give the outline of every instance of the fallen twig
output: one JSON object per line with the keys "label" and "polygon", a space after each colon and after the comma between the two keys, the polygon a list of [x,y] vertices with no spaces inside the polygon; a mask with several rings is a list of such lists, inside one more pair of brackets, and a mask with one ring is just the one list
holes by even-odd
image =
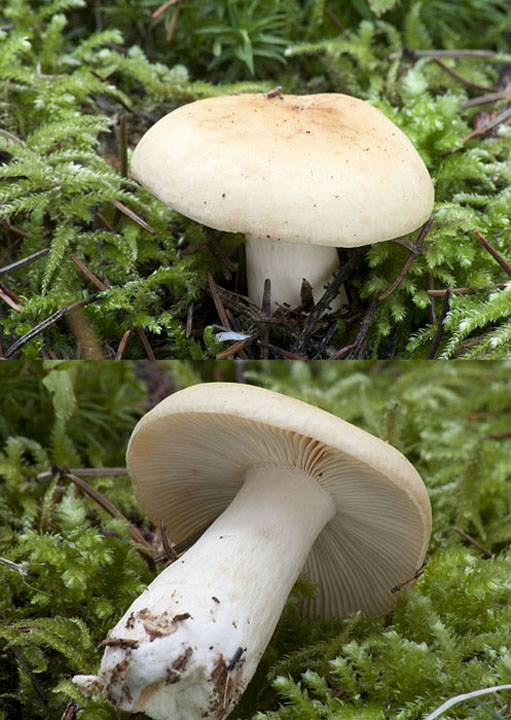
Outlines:
{"label": "fallen twig", "polygon": [[511,277],[511,267],[504,259],[500,254],[489,242],[482,234],[481,232],[476,230],[474,234],[481,243],[485,248],[505,271]]}
{"label": "fallen twig", "polygon": [[232,271],[236,269],[236,263],[235,263],[229,259],[216,237],[211,234],[208,238],[208,245],[221,266],[224,279],[228,281],[232,279]]}
{"label": "fallen twig", "polygon": [[[430,323],[435,325],[436,321],[436,310],[434,300],[432,296],[430,296],[430,300],[428,308]],[[434,290],[434,280],[432,272],[428,272],[426,276],[426,285],[428,293]]]}
{"label": "fallen twig", "polygon": [[179,16],[179,7],[176,7],[173,12],[170,21],[169,25],[167,30],[165,39],[168,44],[172,41],[177,23],[177,20]]}
{"label": "fallen twig", "polygon": [[11,308],[18,312],[22,312],[22,309],[11,296],[9,289],[0,281],[0,299],[4,300]]}
{"label": "fallen twig", "polygon": [[497,289],[506,289],[510,283],[496,283],[487,286],[473,287],[439,289],[427,290],[427,294],[431,297],[443,297],[448,293],[452,295],[456,295],[473,294],[490,291]]}
{"label": "fallen twig", "polygon": [[1,221],[4,226],[10,231],[22,237],[27,238],[29,237],[29,234],[23,230],[14,225],[10,222],[10,218],[7,217]]}
{"label": "fallen twig", "polygon": [[118,360],[122,359],[128,340],[131,335],[132,331],[133,330],[129,329],[123,334],[117,350],[115,354],[115,359]]}
{"label": "fallen twig", "polygon": [[2,128],[0,128],[0,133],[2,134],[12,141],[18,144],[25,146],[26,142],[12,133]]}
{"label": "fallen twig", "polygon": [[413,575],[412,577],[397,585],[391,588],[391,593],[395,593],[402,589],[406,585],[412,582],[420,577],[424,572],[425,568],[427,564],[427,558],[425,558],[422,564],[418,569]]}
{"label": "fallen twig", "polygon": [[460,110],[468,109],[472,107],[480,105],[494,102],[508,98],[511,98],[511,88],[506,88],[506,89],[495,92],[491,92],[485,95],[472,98],[466,101],[460,105]]}
{"label": "fallen twig", "polygon": [[[215,281],[211,273],[207,272],[207,276],[208,282],[215,307],[222,325],[227,330],[233,330],[232,324],[228,316],[217,286]],[[249,359],[246,353],[242,348],[239,355],[245,359]]]}
{"label": "fallen twig", "polygon": [[176,547],[169,539],[166,532],[165,522],[162,519],[160,522],[160,535],[163,548],[166,558],[171,561],[175,561],[178,557],[178,554],[176,550]]}
{"label": "fallen twig", "polygon": [[345,346],[334,352],[329,358],[331,360],[336,360],[346,357],[356,346],[355,342]]}
{"label": "fallen twig", "polygon": [[149,359],[156,360],[156,357],[147,337],[142,327],[137,326],[136,329],[137,334],[142,343],[143,346]]}
{"label": "fallen twig", "polygon": [[433,62],[436,64],[444,71],[459,82],[469,87],[486,92],[490,92],[492,88],[485,86],[480,85],[461,75],[448,66],[438,58],[432,58]]}
{"label": "fallen twig", "polygon": [[155,20],[159,19],[167,10],[176,5],[184,1],[185,0],[168,0],[155,11],[153,13],[151,16],[152,19]]}
{"label": "fallen twig", "polygon": [[110,199],[110,203],[117,209],[138,224],[153,235],[156,234],[156,230],[153,228],[144,220],[132,210],[115,198]]}
{"label": "fallen twig", "polygon": [[412,50],[405,47],[402,53],[393,53],[389,55],[389,59],[392,60],[403,57],[408,59],[433,58],[438,57],[461,58],[471,57],[474,58],[482,58],[493,57],[497,54],[492,51],[466,49],[448,50],[426,50],[428,51]]}
{"label": "fallen twig", "polygon": [[97,210],[96,215],[97,219],[111,232],[116,232],[116,231],[112,224],[98,211]]}
{"label": "fallen twig", "polygon": [[334,14],[327,7],[323,7],[323,11],[328,18],[347,39],[352,39],[349,33],[346,29]]}
{"label": "fallen twig", "polygon": [[317,345],[315,353],[311,359],[321,359],[321,356],[330,341],[338,329],[336,323],[332,322],[328,328],[326,332]]}
{"label": "fallen twig", "polygon": [[406,260],[401,270],[388,288],[383,292],[382,292],[378,298],[379,302],[390,296],[403,280],[420,251],[421,246],[434,221],[431,217],[422,227],[416,242],[414,249],[410,251],[410,254]]}
{"label": "fallen twig", "polygon": [[84,263],[78,258],[74,254],[70,254],[70,258],[72,261],[86,276],[98,289],[102,291],[108,289],[108,286],[88,269]]}
{"label": "fallen twig", "polygon": [[[461,139],[461,143],[464,144],[475,137],[486,134],[489,131],[501,124],[510,120],[511,118],[511,108],[507,108],[500,113]],[[450,152],[455,152],[457,148],[452,148]]]}
{"label": "fallen twig", "polygon": [[41,322],[13,343],[6,351],[4,357],[7,358],[11,357],[21,347],[60,319],[67,313],[77,307],[81,307],[94,301],[97,299],[97,293],[81,300],[62,307],[50,316]]}
{"label": "fallen twig", "polygon": [[293,360],[307,360],[306,356],[297,354],[283,349],[273,344],[269,343],[264,343],[260,340],[260,344],[263,345],[269,349],[285,358]]}
{"label": "fallen twig", "polygon": [[36,676],[33,672],[28,663],[21,652],[17,647],[13,645],[8,645],[9,649],[11,650],[22,667],[29,677],[32,684],[34,688],[44,703],[48,705],[48,698],[41,684]]}
{"label": "fallen twig", "polygon": [[4,267],[0,268],[0,275],[4,275],[19,269],[43,257],[49,253],[49,249],[43,249],[36,252]]}
{"label": "fallen twig", "polygon": [[207,278],[211,293],[214,304],[221,323],[223,327],[227,330],[231,330],[233,329],[229,321],[222,299],[219,294],[217,285],[211,273],[207,272]]}
{"label": "fallen twig", "polygon": [[436,332],[431,345],[430,351],[428,355],[428,359],[434,359],[436,353],[440,343],[442,337],[444,332],[444,321],[447,314],[449,310],[450,298],[450,292],[448,289],[445,294],[441,316],[439,320]]}
{"label": "fallen twig", "polygon": [[330,304],[338,295],[341,287],[351,275],[361,261],[365,254],[364,250],[357,252],[355,251],[351,253],[349,258],[334,274],[328,284],[321,298],[307,317],[301,331],[293,344],[292,351],[300,356],[306,353],[307,344],[312,334],[319,319]]}
{"label": "fallen twig", "polygon": [[[126,467],[108,467],[106,468],[87,468],[69,469],[69,472],[76,476],[81,477],[126,476],[128,475]],[[38,474],[36,478],[37,482],[44,482],[55,476],[55,470],[51,470],[46,472]]]}
{"label": "fallen twig", "polygon": [[238,341],[234,343],[230,346],[216,355],[216,359],[224,359],[233,355],[240,351],[248,344],[253,341],[257,334],[256,332],[248,337]]}
{"label": "fallen twig", "polygon": [[76,715],[77,711],[77,705],[73,700],[69,700],[60,719],[61,720],[75,720]]}
{"label": "fallen twig", "polygon": [[453,530],[466,540],[472,544],[484,554],[491,559],[493,557],[493,553],[488,549],[479,543],[472,537],[467,533],[459,527],[455,526]]}
{"label": "fallen twig", "polygon": [[366,345],[365,339],[375,314],[376,306],[376,301],[373,300],[370,304],[363,319],[362,320],[360,329],[355,339],[353,350],[350,350],[346,357],[349,359],[362,359],[365,353]]}

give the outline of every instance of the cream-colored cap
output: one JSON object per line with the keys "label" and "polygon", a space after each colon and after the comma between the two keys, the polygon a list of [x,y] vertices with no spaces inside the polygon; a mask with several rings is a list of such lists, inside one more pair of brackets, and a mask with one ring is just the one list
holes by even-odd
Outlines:
{"label": "cream-colored cap", "polygon": [[133,431],[127,453],[127,466],[138,498],[144,510],[155,523],[164,520],[170,539],[179,542],[211,523],[230,503],[241,486],[246,472],[252,466],[265,464],[295,467],[308,473],[332,496],[338,512],[317,537],[304,569],[318,587],[316,598],[305,601],[304,614],[342,617],[360,609],[370,616],[382,615],[393,607],[397,593],[392,593],[392,587],[411,580],[423,562],[431,531],[431,510],[428,495],[421,478],[410,463],[399,451],[357,427],[302,401],[253,386],[232,383],[207,383],[189,387],[166,398],[142,418]]}
{"label": "cream-colored cap", "polygon": [[348,247],[364,245],[400,236],[420,226],[429,218],[433,205],[433,186],[426,167],[406,135],[376,108],[354,97],[334,93],[303,96],[286,95],[269,99],[263,94],[230,95],[204,99],[183,106],[160,119],[143,137],[133,153],[131,175],[165,203],[186,216],[216,229],[247,234],[275,241]]}

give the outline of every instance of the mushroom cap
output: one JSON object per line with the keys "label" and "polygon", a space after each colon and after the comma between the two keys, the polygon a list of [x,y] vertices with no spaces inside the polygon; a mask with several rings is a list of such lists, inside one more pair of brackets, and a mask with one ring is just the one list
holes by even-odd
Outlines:
{"label": "mushroom cap", "polygon": [[337,513],[320,533],[309,555],[304,570],[317,585],[316,598],[304,601],[304,612],[309,618],[317,615],[342,617],[360,609],[370,616],[380,616],[394,607],[396,594],[390,589],[411,579],[423,562],[431,531],[431,510],[427,492],[418,473],[401,453],[381,440],[325,411],[296,399],[254,386],[232,383],[207,383],[188,387],[164,399],[139,421],[132,434],[127,451],[127,466],[139,502],[153,523],[164,519],[169,537],[177,543],[210,524],[230,503],[243,483],[245,473],[253,465],[291,466],[306,472],[332,495]]}
{"label": "mushroom cap", "polygon": [[430,216],[434,200],[432,181],[422,160],[404,133],[376,108],[354,97],[333,93],[304,96],[288,95],[268,99],[264,94],[231,95],[204,99],[182,106],[159,120],[143,137],[133,153],[131,175],[165,203],[186,216],[216,229],[247,234],[282,242],[350,247],[364,245],[401,236],[422,225]]}

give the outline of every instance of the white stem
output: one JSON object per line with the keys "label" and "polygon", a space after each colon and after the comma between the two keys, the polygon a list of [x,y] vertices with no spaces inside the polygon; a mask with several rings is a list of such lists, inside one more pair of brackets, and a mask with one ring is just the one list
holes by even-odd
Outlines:
{"label": "white stem", "polygon": [[[332,274],[340,267],[336,247],[329,247],[272,241],[246,234],[245,244],[248,292],[249,297],[260,307],[261,306],[265,279],[271,279],[271,289],[272,309],[275,309],[275,302],[286,302],[293,308],[301,304],[300,291],[303,277],[309,282],[313,289],[314,302],[317,303],[324,291],[324,286],[330,281]],[[331,303],[332,310],[338,309],[345,301],[345,295],[341,294]]]}
{"label": "white stem", "polygon": [[222,720],[232,710],[252,677],[275,628],[288,595],[318,534],[335,513],[333,499],[309,475],[292,467],[256,466],[247,471],[244,483],[232,503],[185,554],[161,573],[132,605],[108,635],[107,646],[98,676],[78,676],[73,680],[85,691],[98,688],[118,709],[134,712],[143,711],[155,720]]}

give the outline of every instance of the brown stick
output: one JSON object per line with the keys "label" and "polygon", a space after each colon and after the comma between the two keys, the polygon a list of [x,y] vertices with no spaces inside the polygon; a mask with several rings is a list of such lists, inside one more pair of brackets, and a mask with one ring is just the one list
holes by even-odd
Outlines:
{"label": "brown stick", "polygon": [[356,346],[354,342],[341,348],[332,354],[329,359],[331,360],[335,360],[340,359],[344,357],[350,353]]}
{"label": "brown stick", "polygon": [[26,142],[7,130],[0,128],[0,133],[1,133],[7,137],[7,138],[16,143],[25,146]]}
{"label": "brown stick", "polygon": [[155,20],[159,19],[165,12],[173,6],[180,3],[185,0],[168,0],[155,11],[151,16],[152,19]]}
{"label": "brown stick", "polygon": [[96,300],[96,295],[93,295],[59,309],[54,313],[34,327],[24,335],[17,340],[6,350],[5,357],[8,358],[14,354],[21,347],[60,319],[67,313],[75,308],[80,307]]}
{"label": "brown stick", "polygon": [[438,57],[460,58],[467,57],[480,58],[493,57],[497,53],[490,51],[462,49],[454,50],[440,50],[418,51],[405,48],[403,53],[393,53],[389,55],[389,59],[392,60],[405,56],[411,59],[417,59],[427,57],[433,58]]}
{"label": "brown stick", "polygon": [[83,492],[93,499],[98,504],[108,513],[113,517],[121,518],[128,523],[130,535],[135,542],[146,547],[151,548],[150,544],[144,538],[139,529],[124,516],[122,512],[101,493],[90,485],[85,480],[72,473],[61,469],[60,473],[62,477],[71,481]]}
{"label": "brown stick", "polygon": [[459,527],[455,526],[454,529],[456,533],[457,533],[466,540],[472,544],[484,554],[488,557],[492,559],[493,555],[491,551],[479,543],[467,533]]}
{"label": "brown stick", "polygon": [[511,437],[511,432],[496,432],[488,434],[488,437],[499,440],[502,439],[506,439],[510,437]]}
{"label": "brown stick", "polygon": [[[86,468],[70,469],[69,472],[79,477],[91,477],[114,476],[127,476],[127,469],[124,467],[109,467],[105,468]],[[39,482],[46,481],[54,477],[55,472],[52,470],[37,475],[35,479]]]}
{"label": "brown stick", "polygon": [[160,535],[163,549],[168,559],[172,561],[177,560],[178,554],[173,543],[171,543],[167,535],[166,530],[165,523],[162,519],[160,522]]}
{"label": "brown stick", "polygon": [[430,218],[422,227],[416,242],[414,251],[411,251],[401,270],[388,288],[379,295],[378,300],[381,301],[385,299],[392,294],[402,281],[408,272],[411,266],[417,257],[419,249],[423,242],[433,223],[433,218]]}
{"label": "brown stick", "polygon": [[143,346],[149,359],[156,360],[156,357],[152,348],[144,331],[141,327],[137,326],[136,329],[137,334],[142,343]]}
{"label": "brown stick", "polygon": [[14,271],[39,259],[43,257],[49,253],[49,249],[45,248],[15,262],[1,268],[0,269],[0,275],[7,274]]}
{"label": "brown stick", "polygon": [[48,699],[44,690],[38,679],[30,667],[30,666],[19,649],[13,645],[8,645],[9,649],[11,650],[22,667],[29,677],[34,688],[45,704],[48,704]]}
{"label": "brown stick", "polygon": [[413,576],[407,580],[391,588],[391,592],[394,593],[398,592],[401,588],[417,579],[423,574],[427,563],[427,558],[425,558],[422,564],[419,569],[415,572]]}
{"label": "brown stick", "polygon": [[337,322],[332,322],[328,328],[326,332],[316,345],[315,352],[311,359],[313,360],[320,359],[322,354],[325,350],[328,344],[337,331]]}
{"label": "brown stick", "polygon": [[73,262],[86,276],[97,287],[102,291],[107,289],[107,285],[106,285],[90,271],[82,261],[73,254],[70,254],[70,258]]}
{"label": "brown stick", "polygon": [[77,706],[73,700],[70,700],[67,704],[65,709],[60,719],[61,720],[75,720],[77,710]]}
{"label": "brown stick", "polygon": [[[221,322],[222,326],[229,330],[234,330],[228,316],[222,300],[219,293],[216,283],[211,273],[207,272],[207,278],[214,304]],[[249,359],[245,351],[242,347],[239,351],[240,355],[243,359]]]}
{"label": "brown stick", "polygon": [[6,226],[8,230],[22,237],[27,238],[29,237],[29,234],[23,230],[22,230],[16,226],[12,225],[10,221],[10,218],[4,218],[6,219],[2,220],[2,224]]}
{"label": "brown stick", "polygon": [[472,107],[488,103],[494,102],[511,97],[511,88],[505,88],[507,89],[496,92],[492,92],[485,95],[476,97],[469,100],[461,104],[460,107],[461,110],[468,109]]}
{"label": "brown stick", "polygon": [[427,290],[427,294],[431,297],[443,297],[448,293],[452,295],[456,295],[475,294],[479,292],[483,292],[498,289],[504,289],[508,287],[508,283],[496,283],[488,286],[484,286],[473,288],[468,287],[464,288],[451,288],[441,289]]}
{"label": "brown stick", "polygon": [[169,43],[172,41],[175,31],[177,23],[177,20],[179,16],[179,7],[177,6],[172,14],[165,38],[166,42]]}
{"label": "brown stick", "polygon": [[433,58],[433,62],[439,66],[445,72],[458,81],[467,86],[485,92],[490,92],[492,88],[485,86],[480,85],[462,76],[448,66],[443,62],[437,58]]}
{"label": "brown stick", "polygon": [[122,359],[129,337],[131,336],[132,330],[128,329],[123,335],[119,344],[117,351],[115,355],[115,359],[118,360]]}
{"label": "brown stick", "polygon": [[450,293],[448,289],[445,294],[441,316],[439,320],[436,332],[431,345],[430,351],[428,355],[428,359],[434,359],[436,353],[440,343],[442,337],[444,332],[444,321],[447,314],[449,310],[450,298]]}
{"label": "brown stick", "polygon": [[100,212],[96,212],[96,216],[105,227],[111,232],[116,232],[115,228],[112,225]]}
{"label": "brown stick", "polygon": [[348,260],[338,269],[334,273],[329,281],[323,294],[313,309],[308,315],[301,331],[297,336],[292,348],[293,352],[300,356],[306,355],[307,344],[312,334],[319,319],[333,300],[337,297],[342,285],[351,275],[360,263],[365,254],[365,249],[358,252],[352,252]]}
{"label": "brown stick", "polygon": [[476,230],[475,235],[482,244],[509,276],[511,276],[511,267],[504,259],[500,254],[489,242],[482,234],[481,232]]}
{"label": "brown stick", "polygon": [[335,26],[347,39],[352,39],[349,33],[346,29],[334,14],[326,7],[324,7],[324,13]]}
{"label": "brown stick", "polygon": [[156,230],[153,228],[144,220],[132,210],[125,205],[125,204],[114,198],[109,201],[114,207],[138,224],[143,228],[152,234],[156,234]]}
{"label": "brown stick", "polygon": [[213,301],[222,326],[228,330],[232,330],[229,320],[227,315],[215,281],[211,273],[207,272],[207,278],[210,289],[212,296]]}
{"label": "brown stick", "polygon": [[22,308],[16,303],[14,299],[10,296],[8,288],[4,284],[0,282],[0,299],[4,300],[11,308],[18,312],[22,312]]}
{"label": "brown stick", "polygon": [[[487,132],[501,124],[510,120],[511,118],[511,108],[506,108],[506,109],[472,132],[462,138],[461,143],[464,144],[475,137],[486,134]],[[450,151],[454,152],[457,148],[454,148]]]}
{"label": "brown stick", "polygon": [[[436,310],[434,301],[432,295],[431,298],[428,309],[430,321],[431,325],[436,323]],[[432,273],[428,272],[426,276],[426,281],[427,289],[428,293],[434,289],[434,281]]]}
{"label": "brown stick", "polygon": [[230,346],[216,355],[216,359],[224,359],[233,355],[243,349],[248,343],[252,342],[256,334],[253,334],[249,337],[241,340],[234,343]]}
{"label": "brown stick", "polygon": [[350,359],[362,359],[366,349],[365,340],[366,336],[372,322],[376,309],[376,301],[372,300],[361,323],[360,329],[355,339],[354,346],[347,356]]}
{"label": "brown stick", "polygon": [[224,279],[228,281],[232,279],[232,275],[231,271],[235,269],[236,265],[228,257],[225,252],[221,247],[216,237],[212,236],[208,240],[208,245],[210,246],[211,250],[219,262],[221,266]]}
{"label": "brown stick", "polygon": [[287,351],[274,345],[270,343],[264,343],[260,340],[260,344],[288,359],[295,360],[303,360],[307,359],[306,356]]}

